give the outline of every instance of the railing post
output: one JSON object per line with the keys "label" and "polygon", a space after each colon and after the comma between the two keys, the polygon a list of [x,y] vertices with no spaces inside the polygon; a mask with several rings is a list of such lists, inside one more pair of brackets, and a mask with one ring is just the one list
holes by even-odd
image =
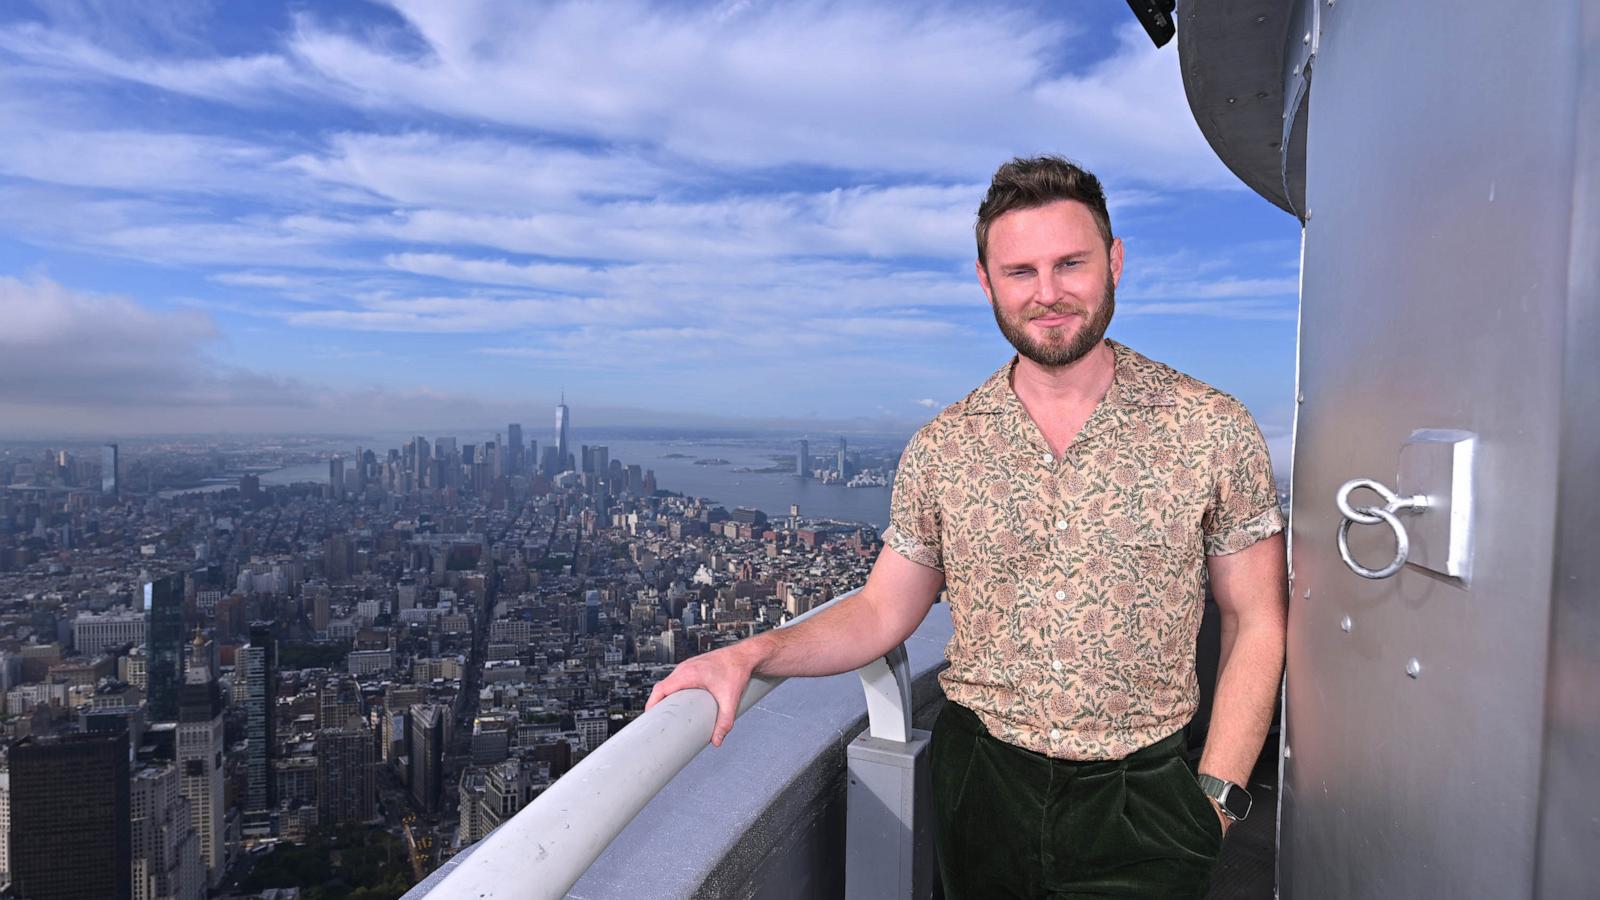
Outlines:
{"label": "railing post", "polygon": [[858,670],[867,699],[869,726],[847,747],[846,897],[850,900],[926,900],[932,895],[933,863],[931,788],[928,757],[929,732],[912,728],[910,669],[904,644]]}

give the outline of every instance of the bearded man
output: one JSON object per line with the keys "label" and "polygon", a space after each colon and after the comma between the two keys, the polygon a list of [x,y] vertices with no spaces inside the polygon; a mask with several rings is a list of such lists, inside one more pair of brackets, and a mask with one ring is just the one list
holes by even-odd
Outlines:
{"label": "bearded man", "polygon": [[[912,437],[897,473],[884,548],[862,590],[806,621],[688,660],[654,688],[649,705],[682,688],[705,688],[719,704],[711,743],[721,746],[750,675],[829,675],[857,668],[908,638],[944,589],[955,627],[941,681],[947,701],[933,729],[931,756],[938,860],[946,898],[1203,897],[1228,827],[1250,812],[1245,783],[1262,748],[1278,692],[1284,653],[1287,586],[1282,519],[1265,444],[1250,414],[1233,398],[1106,338],[1125,258],[1097,178],[1065,159],[1043,157],[1008,161],[996,173],[976,217],[977,276],[1001,330],[1018,354],[968,396],[944,410]],[[1207,743],[1195,775],[1184,758],[1185,730],[1199,705],[1194,650],[1208,581],[1222,617],[1221,656]]]}

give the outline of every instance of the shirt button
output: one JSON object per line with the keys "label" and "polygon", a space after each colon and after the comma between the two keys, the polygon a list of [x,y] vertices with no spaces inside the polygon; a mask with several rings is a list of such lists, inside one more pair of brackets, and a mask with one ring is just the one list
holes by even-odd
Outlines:
{"label": "shirt button", "polygon": [[1065,600],[1067,596],[1066,592],[1063,590],[1059,590],[1055,592],[1055,598],[1058,600]]}
{"label": "shirt button", "polygon": [[1058,519],[1055,524],[1055,527],[1059,530],[1066,530],[1069,526],[1067,519]]}
{"label": "shirt button", "polygon": [[1058,660],[1052,662],[1051,666],[1054,671],[1059,672],[1061,671],[1063,667],[1062,663]]}
{"label": "shirt button", "polygon": [[1047,453],[1042,454],[1040,458],[1041,464],[1050,465],[1054,463],[1054,457],[1052,453],[1045,452]]}
{"label": "shirt button", "polygon": [[1049,734],[1051,740],[1059,740],[1061,736],[1061,733],[1059,729],[1052,729]]}

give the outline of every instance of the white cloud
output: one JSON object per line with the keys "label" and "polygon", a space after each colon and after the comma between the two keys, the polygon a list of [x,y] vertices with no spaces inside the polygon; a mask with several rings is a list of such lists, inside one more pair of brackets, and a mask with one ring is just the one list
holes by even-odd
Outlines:
{"label": "white cloud", "polygon": [[287,163],[315,180],[368,192],[376,199],[402,206],[513,212],[556,207],[570,208],[588,199],[651,195],[670,182],[675,174],[630,152],[580,151],[534,140],[520,141],[452,138],[425,132],[394,134],[343,133],[333,136],[324,152],[298,154]]}
{"label": "white cloud", "polygon": [[1013,151],[1055,150],[1159,184],[1230,185],[1234,182],[1206,147],[1187,110],[1174,52],[1156,52],[1132,23],[1120,31],[1116,54],[1080,74],[1060,75],[1057,65],[1075,49],[1070,26],[1018,9],[863,7],[802,3],[723,9],[567,2],[533,8],[507,0],[449,4],[393,2],[422,47],[331,27],[311,17],[302,17],[288,51],[298,63],[352,103],[391,110],[417,110],[464,120],[655,145],[685,157],[734,166],[816,165],[845,169],[978,176]]}
{"label": "white cloud", "polygon": [[48,410],[85,405],[173,406],[180,407],[298,403],[297,394],[289,384],[208,359],[206,349],[218,336],[211,319],[195,311],[153,311],[127,298],[76,292],[44,277],[25,280],[0,275],[0,384],[5,384],[4,403],[9,406],[29,406]]}

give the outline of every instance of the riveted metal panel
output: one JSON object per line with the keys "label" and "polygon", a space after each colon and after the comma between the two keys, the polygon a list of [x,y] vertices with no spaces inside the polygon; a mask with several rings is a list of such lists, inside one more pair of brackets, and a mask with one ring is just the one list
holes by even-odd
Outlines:
{"label": "riveted metal panel", "polygon": [[[1338,1],[1323,8],[1306,142],[1306,216],[1293,523],[1294,582],[1290,618],[1280,885],[1282,897],[1527,897],[1536,889],[1564,382],[1562,333],[1568,312],[1581,40],[1578,0],[1440,8],[1436,4]],[[1394,488],[1402,445],[1417,429],[1453,429],[1476,434],[1471,584],[1412,564],[1381,581],[1358,577],[1339,559],[1335,492],[1351,478],[1372,478]],[[1355,525],[1351,549],[1369,567],[1382,566],[1396,551],[1387,526]]]}

